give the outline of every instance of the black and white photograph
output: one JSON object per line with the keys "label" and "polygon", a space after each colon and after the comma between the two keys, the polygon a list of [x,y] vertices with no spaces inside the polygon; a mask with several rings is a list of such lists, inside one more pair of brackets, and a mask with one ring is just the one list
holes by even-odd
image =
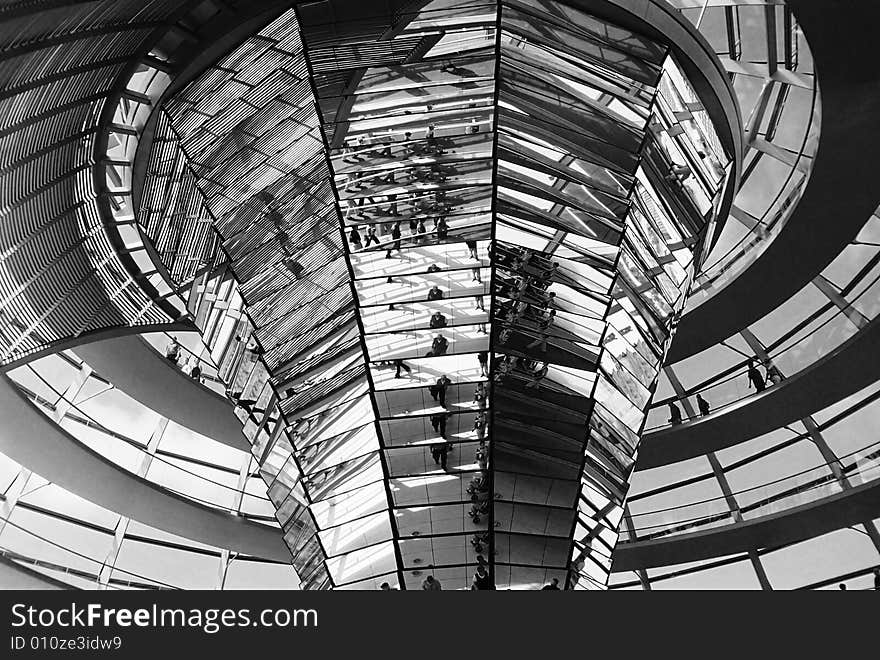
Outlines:
{"label": "black and white photograph", "polygon": [[[166,605],[187,592],[290,592],[285,603],[308,603],[308,591],[880,591],[880,196],[875,155],[880,152],[880,72],[876,52],[880,2],[824,0],[5,0],[0,5],[0,591],[63,592],[80,604],[160,596]],[[70,609],[63,615],[79,625],[125,625],[117,614]],[[8,649],[61,650],[14,627]],[[48,625],[22,604],[5,614],[16,627]],[[370,596],[366,609],[417,607],[401,596]],[[292,609],[272,624],[248,620],[249,627],[298,625]],[[559,595],[523,603],[537,612]]]}

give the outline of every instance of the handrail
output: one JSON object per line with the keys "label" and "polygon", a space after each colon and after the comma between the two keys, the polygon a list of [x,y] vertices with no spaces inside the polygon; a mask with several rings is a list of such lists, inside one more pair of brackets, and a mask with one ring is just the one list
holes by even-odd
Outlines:
{"label": "handrail", "polygon": [[[786,357],[793,351],[801,350],[812,341],[814,337],[833,323],[842,320],[851,333],[840,335],[840,345],[847,339],[858,332],[858,328],[847,321],[847,313],[856,303],[869,299],[874,299],[872,287],[880,281],[880,272],[865,284],[864,289],[854,301],[848,301],[848,306],[846,310],[839,309],[805,335],[795,340],[793,339],[802,328],[804,322],[799,322],[793,329],[786,332],[777,340],[775,349],[768,351],[770,362],[778,366],[777,362]],[[747,374],[748,359],[729,367],[713,378],[686,390],[682,395],[668,397],[653,403],[650,410],[658,410],[672,402],[678,402],[693,396],[713,391],[720,387],[735,382]],[[717,413],[758,393],[751,391],[744,395],[725,402],[719,405],[709,400],[712,405],[712,413]],[[829,310],[835,308],[833,303],[828,302],[810,315],[805,321],[811,322]],[[645,432],[648,433],[671,426],[668,422],[653,426],[646,426]],[[824,354],[815,356],[818,360],[837,346],[833,344],[823,344],[821,348]],[[786,378],[810,367],[815,362],[808,362],[796,371],[784,374]],[[702,416],[698,414],[692,416],[682,414],[683,421],[695,420]],[[768,381],[765,392],[776,385]],[[750,358],[757,363],[763,362],[758,358]],[[718,381],[713,379],[728,373]],[[787,340],[794,340],[790,345],[786,345]]]}
{"label": "handrail", "polygon": [[[819,470],[827,471],[822,476],[802,485],[773,495],[738,509],[740,513],[758,510],[776,502],[798,495],[813,492],[830,485],[843,489],[833,473],[827,465],[823,464],[765,484],[733,493],[733,497],[758,490]],[[641,541],[663,537],[691,530],[696,527],[701,527],[701,521],[706,525],[733,517],[735,512],[728,509],[718,512],[675,521],[642,526],[633,530],[634,535]],[[880,469],[880,454],[875,451],[870,465],[860,465],[856,463],[842,470],[845,477],[863,476]],[[720,502],[726,498],[722,496],[701,501],[654,511],[631,514],[632,518],[642,517],[675,510],[682,510],[705,503]],[[842,456],[840,460],[865,452],[868,448],[879,446],[880,442]],[[662,532],[643,534],[646,530],[655,530],[663,528]],[[863,479],[863,483],[880,478],[880,474],[869,479]],[[621,542],[631,542],[622,539]]]}
{"label": "handrail", "polygon": [[[271,504],[269,498],[249,493],[213,480],[186,469],[166,460],[161,455],[149,454],[142,449],[143,445],[132,439],[113,432],[112,437],[119,439],[133,447],[152,460],[157,461],[197,479],[229,491],[236,495],[242,495],[243,502],[250,498],[254,500],[261,501]],[[84,411],[76,404],[70,401],[29,364],[27,366],[51,391],[59,396],[59,400],[64,400],[96,429],[103,432],[110,432],[107,428],[92,416]],[[217,509],[228,510],[230,508],[175,489],[158,482],[153,482],[171,492],[186,498]],[[46,400],[42,397],[19,383],[15,381],[17,387],[39,407],[54,410],[56,405]],[[238,512],[241,516],[249,520],[262,521],[275,521],[274,517]]]}

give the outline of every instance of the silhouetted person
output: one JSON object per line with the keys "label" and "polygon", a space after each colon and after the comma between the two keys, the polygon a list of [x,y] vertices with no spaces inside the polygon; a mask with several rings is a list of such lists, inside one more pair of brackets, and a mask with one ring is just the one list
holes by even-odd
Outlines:
{"label": "silhouetted person", "polygon": [[558,578],[553,578],[551,582],[545,585],[541,590],[560,590],[559,585],[558,587],[559,582]]}
{"label": "silhouetted person", "polygon": [[760,372],[755,366],[753,360],[749,358],[748,363],[748,367],[747,374],[750,381],[750,386],[754,386],[757,392],[761,392],[765,389],[766,385],[765,379]]}
{"label": "silhouetted person", "polygon": [[842,590],[847,590],[847,588],[846,584],[842,583],[839,585],[839,589]]}
{"label": "silhouetted person", "polygon": [[470,258],[475,259],[479,259],[477,249],[477,241],[473,240],[467,240],[466,245],[469,250],[469,254]]}
{"label": "silhouetted person", "polygon": [[443,299],[443,293],[436,284],[428,291],[427,301],[434,301]]}
{"label": "silhouetted person", "polygon": [[668,421],[672,425],[682,424],[682,417],[680,409],[672,402],[669,402],[670,417]]}
{"label": "silhouetted person", "polygon": [[357,227],[352,227],[349,236],[349,242],[353,250],[355,249],[360,250],[362,246],[360,233],[358,232]]}
{"label": "silhouetted person", "polygon": [[710,412],[710,404],[698,393],[696,397],[697,402],[699,411],[701,416],[707,416]]}
{"label": "silhouetted person", "polygon": [[202,371],[199,362],[195,361],[190,371],[191,378],[195,380],[200,382],[201,380]]}
{"label": "silhouetted person", "polygon": [[442,268],[437,264],[433,264],[428,267],[426,272],[430,274],[442,271]]}

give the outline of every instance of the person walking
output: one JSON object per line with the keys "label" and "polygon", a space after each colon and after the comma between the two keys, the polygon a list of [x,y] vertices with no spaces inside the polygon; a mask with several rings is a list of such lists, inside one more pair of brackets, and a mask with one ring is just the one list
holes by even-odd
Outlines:
{"label": "person walking", "polygon": [[750,387],[753,386],[759,394],[761,392],[766,388],[766,381],[758,369],[754,366],[754,360],[750,358],[747,364],[747,373],[750,383]]}
{"label": "person walking", "polygon": [[710,404],[698,393],[696,396],[697,403],[700,414],[700,416],[707,416],[710,412]]}
{"label": "person walking", "polygon": [[674,426],[682,423],[682,415],[680,410],[673,402],[669,402],[669,408],[670,414],[669,423]]}

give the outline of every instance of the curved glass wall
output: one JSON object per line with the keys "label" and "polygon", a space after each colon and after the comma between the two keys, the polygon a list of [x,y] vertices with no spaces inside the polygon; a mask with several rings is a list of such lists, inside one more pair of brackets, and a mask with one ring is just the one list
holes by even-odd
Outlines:
{"label": "curved glass wall", "polygon": [[[766,356],[757,354],[744,338],[735,335],[720,346],[677,363],[672,369],[684,388],[684,394],[664,395],[673,389],[666,377],[661,377],[657,396],[646,426],[648,431],[668,426],[668,403],[680,405],[699,392],[714,413],[756,394],[756,387],[748,372],[749,361],[757,368],[767,390],[803,370],[811,368],[816,362],[842,345],[875,318],[880,305],[880,257],[875,240],[880,230],[880,217],[873,215],[853,243],[811,283],[783,305],[745,330],[756,338],[766,350]],[[684,406],[683,419],[689,420],[688,409],[699,410],[695,400]]]}
{"label": "curved glass wall", "polygon": [[736,0],[720,3],[671,0],[670,4],[680,10],[685,18],[693,23],[710,44],[730,74],[743,116],[746,149],[740,186],[731,214],[689,297],[686,312],[713,295],[758,257],[785,224],[793,211],[807,182],[818,143],[821,118],[820,92],[808,44],[791,10],[782,2],[775,0]]}
{"label": "curved glass wall", "polygon": [[[146,479],[158,487],[204,505],[233,512],[246,518],[274,525],[274,508],[265,493],[265,488],[251,456],[194,433],[164,418],[133,400],[77,360],[64,353],[44,358],[13,371],[9,376],[38,409],[85,445],[126,471]],[[87,376],[80,386],[84,368]]]}
{"label": "curved glass wall", "polygon": [[[622,540],[648,540],[730,524],[736,524],[789,509],[839,493],[848,488],[875,480],[880,474],[880,444],[860,433],[849,442],[838,442],[843,436],[859,429],[877,414],[880,394],[875,384],[848,402],[848,407],[818,425],[818,429],[832,448],[841,450],[836,454],[839,471],[832,470],[819,452],[815,452],[812,465],[794,467],[804,459],[784,463],[793,467],[778,477],[766,478],[767,472],[779,459],[767,459],[777,452],[792,456],[791,448],[798,442],[809,448],[810,432],[796,433],[789,431],[785,440],[755,455],[729,463],[723,470],[738,504],[739,520],[729,508],[729,495],[719,492],[716,496],[703,498],[698,494],[706,491],[693,486],[703,480],[712,480],[714,476],[711,472],[693,474],[684,481],[632,495],[628,501],[633,527]],[[673,499],[674,505],[665,506],[657,504]],[[801,446],[796,453],[801,454]]]}
{"label": "curved glass wall", "polygon": [[0,521],[0,554],[5,559],[76,589],[295,589],[299,583],[290,565],[242,555],[164,532],[125,518],[85,500],[39,477],[0,454],[0,485],[3,491],[3,517]]}

